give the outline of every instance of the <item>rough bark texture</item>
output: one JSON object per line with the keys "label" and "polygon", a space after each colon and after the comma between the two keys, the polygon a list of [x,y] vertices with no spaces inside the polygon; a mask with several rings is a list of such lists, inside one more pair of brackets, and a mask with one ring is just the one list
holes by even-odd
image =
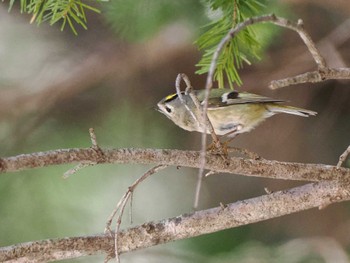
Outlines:
{"label": "rough bark texture", "polygon": [[[313,183],[283,191],[279,191],[274,193],[233,203],[226,206],[214,208],[155,222],[150,222],[121,231],[118,236],[119,249],[119,253],[124,253],[181,239],[193,237],[226,229],[270,219],[316,207],[324,207],[332,203],[350,199],[350,192],[347,187],[333,181],[334,182],[327,182]],[[5,247],[0,249],[0,262],[34,262],[51,261],[61,259],[76,258],[84,255],[103,254],[114,257],[114,238],[106,235],[94,235],[96,236],[61,238],[31,242]]]}
{"label": "rough bark texture", "polygon": [[[123,164],[128,163],[151,164],[162,164],[196,168],[200,168],[200,152],[194,151],[169,150],[165,149],[126,149],[100,149],[84,148],[82,149],[67,149],[57,150],[27,154],[22,154],[17,156],[0,159],[0,172],[4,173],[9,172],[14,172],[34,168],[56,165],[74,163],[96,163],[100,164],[105,163]],[[206,155],[206,169],[221,172],[251,176],[291,180],[314,181],[336,180],[349,181],[350,177],[350,170],[334,166],[321,164],[310,164],[283,162],[262,159],[258,160],[230,157],[228,165],[222,157],[215,155]]]}

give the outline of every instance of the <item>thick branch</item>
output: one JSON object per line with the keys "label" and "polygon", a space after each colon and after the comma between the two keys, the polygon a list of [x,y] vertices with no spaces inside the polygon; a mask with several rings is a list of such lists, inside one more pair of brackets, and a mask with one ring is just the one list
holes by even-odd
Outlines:
{"label": "thick branch", "polygon": [[[34,168],[56,165],[75,163],[106,163],[123,164],[127,163],[150,164],[161,164],[188,167],[197,168],[201,167],[201,157],[200,152],[194,151],[169,150],[165,149],[101,149],[97,151],[91,148],[73,149],[68,149],[56,150],[27,154],[22,154],[17,156],[4,158],[0,158],[0,172],[14,172]],[[313,181],[335,180],[350,181],[350,169],[342,168],[334,166],[321,164],[309,164],[285,162],[281,162],[269,160],[262,160],[246,159],[235,157],[230,157],[226,160],[217,155],[213,155],[207,154],[205,168],[212,171],[251,176],[290,180]]]}
{"label": "thick branch", "polygon": [[[350,193],[346,186],[341,186],[338,182],[325,182],[308,184],[303,186],[258,197],[236,202],[223,207],[214,208],[155,222],[146,223],[120,232],[118,236],[119,243],[118,248],[120,253],[124,253],[165,243],[176,240],[193,237],[226,229],[270,219],[316,207],[323,207],[330,203],[342,201],[350,199]],[[49,261],[79,257],[85,255],[105,253],[110,256],[114,256],[114,243],[113,238],[107,235],[99,235],[95,236],[81,237],[46,240],[25,243],[2,248],[0,250],[0,262],[34,262]]]}

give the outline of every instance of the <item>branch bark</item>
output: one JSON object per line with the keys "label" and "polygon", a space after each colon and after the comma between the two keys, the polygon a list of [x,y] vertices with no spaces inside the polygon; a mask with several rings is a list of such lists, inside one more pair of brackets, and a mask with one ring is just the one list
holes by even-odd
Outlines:
{"label": "branch bark", "polygon": [[[43,152],[39,152],[4,158],[0,158],[0,173],[15,172],[28,169],[57,165],[75,163],[92,163],[101,164],[105,163],[114,164],[124,164],[128,163],[169,165],[196,168],[200,168],[201,164],[201,154],[197,151],[188,151],[164,149],[139,149],[133,148],[111,149],[101,149],[98,151],[92,148],[73,148],[71,149],[62,149]],[[258,160],[235,157],[229,157],[226,161],[218,155],[213,155],[207,154],[205,169],[211,170],[218,173],[227,173],[259,177],[290,180],[311,181],[322,181],[337,180],[346,182],[350,180],[350,169],[343,168],[330,165],[320,164],[309,164],[289,162],[282,162],[264,159]]]}
{"label": "branch bark", "polygon": [[[342,185],[337,181],[327,182],[313,183],[298,187],[237,202],[227,205],[183,215],[155,222],[150,222],[121,231],[118,235],[118,250],[120,254],[169,242],[186,238],[193,237],[218,231],[262,221],[273,218],[317,207],[324,207],[329,204],[350,199],[350,192],[347,185]],[[61,238],[63,239],[53,239],[24,243],[6,247],[0,248],[0,262],[37,262],[59,260],[97,254],[105,253],[110,257],[114,257],[114,238],[108,235],[95,235],[96,236]]]}
{"label": "branch bark", "polygon": [[293,85],[305,83],[315,83],[324,81],[332,79],[350,79],[350,68],[325,68],[322,70],[320,70],[309,72],[304,73],[293,77],[290,77],[278,80],[274,80],[270,82],[269,87],[269,88],[274,89],[276,89]]}

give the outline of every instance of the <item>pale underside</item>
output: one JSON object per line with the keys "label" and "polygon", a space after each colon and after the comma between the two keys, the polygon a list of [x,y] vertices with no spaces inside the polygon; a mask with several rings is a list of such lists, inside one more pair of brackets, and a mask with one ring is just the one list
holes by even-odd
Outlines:
{"label": "pale underside", "polygon": [[[209,107],[207,114],[210,121],[213,126],[214,130],[217,135],[225,135],[229,134],[233,136],[240,133],[249,132],[257,126],[267,118],[275,114],[275,113],[270,111],[265,107],[261,104],[240,104],[236,105],[233,105],[220,108],[210,109]],[[195,131],[202,132],[203,130],[202,124],[194,121],[192,126],[182,127],[183,128],[190,131]],[[200,117],[196,113],[198,121]],[[229,109],[234,106],[234,110]],[[207,133],[209,133],[207,128]]]}

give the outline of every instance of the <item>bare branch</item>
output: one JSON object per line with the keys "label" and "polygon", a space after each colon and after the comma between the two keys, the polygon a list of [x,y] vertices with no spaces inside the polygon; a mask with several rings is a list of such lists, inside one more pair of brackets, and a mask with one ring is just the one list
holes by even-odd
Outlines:
{"label": "bare branch", "polygon": [[344,152],[339,158],[339,160],[337,164],[337,167],[341,167],[346,160],[347,158],[350,154],[350,144],[347,149]]}
{"label": "bare branch", "polygon": [[[135,148],[109,149],[102,149],[98,152],[90,148],[72,149],[64,149],[33,153],[4,158],[0,158],[0,173],[14,172],[28,169],[55,165],[86,162],[92,162],[114,164],[130,164],[134,163],[143,164],[159,164],[197,168],[201,165],[200,152],[196,151],[189,151],[162,149],[139,149]],[[320,164],[310,164],[287,162],[281,162],[272,160],[260,159],[247,159],[236,157],[230,157],[225,161],[220,156],[207,154],[205,169],[212,170],[218,173],[227,173],[251,176],[289,180],[312,181],[338,180],[345,181],[350,181],[350,169],[343,168],[339,168],[335,166]]]}
{"label": "bare branch", "polygon": [[83,162],[76,165],[76,166],[68,170],[63,174],[63,178],[66,179],[80,170],[89,166],[95,165],[97,163],[91,162]]}
{"label": "bare branch", "polygon": [[[185,106],[186,110],[190,113],[193,118],[206,134],[207,129],[212,137],[213,142],[216,148],[222,156],[225,152],[222,146],[218,137],[215,132],[212,124],[207,114],[203,112],[201,103],[193,92],[192,86],[190,81],[187,75],[183,73],[179,73],[176,79],[176,90],[181,103]],[[205,164],[206,160],[205,161],[206,151],[206,146],[202,144],[201,157],[201,165],[199,169],[197,182],[195,194],[194,208],[198,207],[201,185],[203,178]],[[200,120],[198,120],[192,109],[189,108],[187,104],[183,99],[180,88],[181,78],[186,84],[186,89],[185,93],[190,96],[197,109],[200,114]]]}
{"label": "bare branch", "polygon": [[[331,203],[343,201],[350,199],[350,193],[346,185],[343,186],[336,182],[326,182],[314,183],[286,190],[280,191],[218,207],[155,222],[150,222],[121,231],[118,235],[119,242],[118,251],[120,254],[181,239],[202,235],[226,229],[254,223],[313,208],[322,206],[326,203]],[[108,235],[97,235],[95,236],[63,238],[24,243],[2,248],[0,250],[0,262],[33,262],[34,258],[37,262],[45,261],[45,262],[79,257],[85,255],[91,255],[105,253],[110,257],[114,257],[114,239]]]}
{"label": "bare branch", "polygon": [[97,138],[93,128],[90,128],[89,131],[90,136],[92,144],[92,148],[97,149],[99,148],[97,141]]}
{"label": "bare branch", "polygon": [[[158,165],[150,169],[134,182],[128,189],[124,195],[120,200],[117,205],[108,219],[106,224],[105,231],[103,232],[111,234],[112,232],[110,228],[112,222],[118,211],[119,211],[119,214],[117,218],[117,222],[115,230],[114,239],[115,248],[116,262],[120,262],[119,258],[118,249],[118,235],[124,212],[125,207],[129,199],[131,199],[132,199],[133,194],[136,187],[143,181],[150,176],[163,169],[169,166],[167,165]],[[129,202],[131,203],[133,201],[132,200]]]}
{"label": "bare branch", "polygon": [[298,33],[300,37],[301,38],[311,54],[317,65],[319,70],[323,70],[322,69],[327,67],[326,63],[323,57],[310,36],[303,27],[303,20],[299,19],[297,24],[294,23],[286,19],[279,17],[275,17],[275,19],[272,19],[271,23],[283,27],[288,28]]}
{"label": "bare branch", "polygon": [[[326,66],[324,67],[319,67],[317,71],[307,72],[296,76],[278,80],[271,81],[268,88],[276,89],[292,85],[300,84],[305,83],[315,83],[324,81],[332,79],[350,79],[350,68],[330,68]],[[324,46],[330,41],[335,42],[334,45],[338,45],[344,41],[344,37],[339,37],[339,35],[344,35],[347,39],[348,35],[346,29],[348,29],[350,20],[347,20],[338,28],[327,37],[320,41],[320,47]],[[310,49],[308,50],[312,53]]]}
{"label": "bare branch", "polygon": [[275,80],[271,81],[269,85],[269,88],[274,89],[276,89],[292,85],[300,84],[305,83],[315,83],[324,81],[332,79],[350,79],[350,68],[324,68],[323,70],[308,72],[292,77],[284,78],[286,79]]}
{"label": "bare branch", "polygon": [[[74,167],[70,169],[63,174],[63,178],[66,179],[80,170],[81,170],[86,167],[95,165],[98,163],[94,162],[81,162]],[[100,151],[100,149],[97,143],[97,139],[93,128],[90,128],[89,131],[90,136],[92,144],[92,149],[94,149],[96,151]]]}
{"label": "bare branch", "polygon": [[[219,151],[224,152],[221,144],[215,132],[212,124],[207,114],[205,114],[204,117],[203,121],[199,124],[203,126],[203,131],[205,131],[208,129],[213,141],[215,145]],[[192,86],[188,77],[183,72],[181,75],[187,86],[186,91],[191,98],[197,109],[202,115],[203,117],[203,111],[201,103],[193,92]]]}
{"label": "bare branch", "polygon": [[179,99],[186,109],[190,114],[195,121],[196,121],[198,125],[202,125],[203,122],[197,118],[196,114],[194,113],[192,109],[191,110],[185,101],[184,101],[180,86],[182,78],[184,80],[187,86],[186,91],[187,93],[188,87],[192,87],[188,78],[184,73],[181,73],[177,75],[177,76],[175,84],[177,94]]}

